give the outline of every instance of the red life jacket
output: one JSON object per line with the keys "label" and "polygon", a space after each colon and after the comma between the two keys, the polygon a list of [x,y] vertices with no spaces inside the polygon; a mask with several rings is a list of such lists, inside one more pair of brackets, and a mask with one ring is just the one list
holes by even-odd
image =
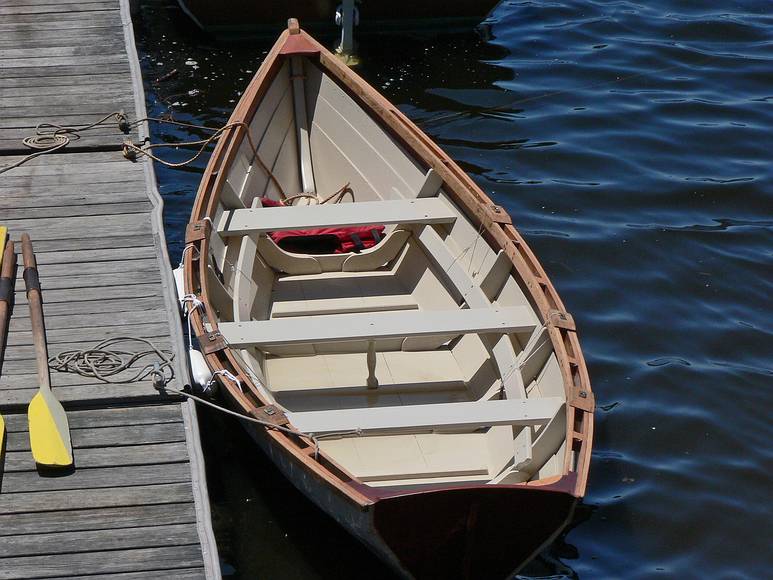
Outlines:
{"label": "red life jacket", "polygon": [[[367,225],[363,226],[325,228],[302,230],[288,230],[268,233],[272,240],[281,248],[288,252],[312,254],[323,254],[359,252],[374,246],[382,240],[385,227],[381,225]],[[265,198],[261,198],[264,207],[285,207],[282,202]]]}

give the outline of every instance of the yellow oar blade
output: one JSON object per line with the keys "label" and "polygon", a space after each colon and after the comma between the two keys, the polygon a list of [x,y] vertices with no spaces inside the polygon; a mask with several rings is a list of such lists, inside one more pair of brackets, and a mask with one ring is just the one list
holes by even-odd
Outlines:
{"label": "yellow oar blade", "polygon": [[[2,415],[0,415],[0,460],[2,460],[2,455],[4,451],[4,446],[5,440],[4,442],[5,432],[5,424]],[[0,470],[2,466],[0,463]]]}
{"label": "yellow oar blade", "polygon": [[2,263],[5,247],[7,235],[7,228],[3,226],[0,226],[0,264]]}
{"label": "yellow oar blade", "polygon": [[33,456],[37,464],[49,467],[69,467],[73,465],[72,450],[68,424],[64,410],[56,399],[52,396],[46,397],[42,391],[33,397],[28,408],[28,415],[30,442]]}

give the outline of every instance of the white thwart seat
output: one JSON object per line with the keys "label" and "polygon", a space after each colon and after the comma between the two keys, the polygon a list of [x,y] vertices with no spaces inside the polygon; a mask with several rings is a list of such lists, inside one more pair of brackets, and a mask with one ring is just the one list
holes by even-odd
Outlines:
{"label": "white thwart seat", "polygon": [[271,317],[276,318],[354,313],[366,312],[406,310],[417,310],[419,307],[412,295],[403,294],[399,295],[371,296],[302,300],[285,302],[274,302],[272,306]]}
{"label": "white thwart seat", "polygon": [[452,223],[457,219],[457,215],[446,202],[439,198],[427,198],[349,203],[329,205],[314,205],[271,208],[237,209],[223,212],[216,225],[218,233],[224,237],[251,234],[263,234],[274,231],[325,228],[339,226],[343,227],[374,224],[403,224],[420,223],[429,224]]}
{"label": "white thwart seat", "polygon": [[308,276],[290,276],[280,277],[275,281],[271,297],[272,301],[271,318],[338,314],[400,310],[418,310],[419,306],[416,300],[396,276],[377,273],[356,274],[339,272]]}
{"label": "white thwart seat", "polygon": [[325,438],[319,441],[320,449],[329,457],[340,464],[346,464],[349,472],[362,481],[394,483],[415,480],[429,480],[415,483],[429,483],[436,478],[462,478],[467,481],[471,479],[486,482],[489,478],[489,452],[486,433],[445,433],[441,434],[423,433],[373,436],[369,437]]}
{"label": "white thwart seat", "polygon": [[[348,391],[354,389],[367,389],[367,353],[340,353],[298,357],[267,358],[265,363],[269,389],[274,393],[307,392],[313,390],[323,390],[327,392]],[[447,350],[416,352],[393,351],[377,353],[376,374],[380,393],[409,388],[413,390],[453,389],[466,388],[463,374],[451,351]]]}
{"label": "white thwart seat", "polygon": [[243,348],[253,346],[268,348],[273,346],[308,343],[337,342],[423,336],[457,335],[471,333],[496,333],[531,332],[535,326],[529,309],[523,306],[506,308],[424,311],[399,311],[284,318],[260,321],[221,323],[218,329],[232,348]]}
{"label": "white thwart seat", "polygon": [[302,432],[315,435],[340,432],[358,431],[364,433],[393,432],[416,432],[444,429],[471,429],[490,426],[507,425],[529,426],[547,424],[564,402],[560,397],[533,399],[481,401],[462,403],[445,403],[409,406],[350,409],[298,412],[287,412],[287,417],[294,427]]}

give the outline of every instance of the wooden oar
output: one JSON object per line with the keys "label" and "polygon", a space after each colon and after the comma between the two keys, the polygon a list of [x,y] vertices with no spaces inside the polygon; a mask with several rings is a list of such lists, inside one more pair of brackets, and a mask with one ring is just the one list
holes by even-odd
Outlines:
{"label": "wooden oar", "polygon": [[67,418],[64,409],[51,391],[45,330],[40,287],[36,262],[31,242],[28,235],[24,234],[22,238],[22,246],[24,265],[24,277],[29,305],[33,336],[38,368],[39,391],[33,398],[28,408],[29,433],[32,453],[36,463],[42,466],[63,468],[73,466],[72,449]]}
{"label": "wooden oar", "polygon": [[[6,245],[7,228],[0,226],[0,342],[0,361],[3,360],[5,342],[8,326],[8,319],[9,305],[12,294],[12,290],[13,278],[15,274],[15,256],[12,241]],[[4,448],[5,426],[2,414],[0,414],[0,458]]]}

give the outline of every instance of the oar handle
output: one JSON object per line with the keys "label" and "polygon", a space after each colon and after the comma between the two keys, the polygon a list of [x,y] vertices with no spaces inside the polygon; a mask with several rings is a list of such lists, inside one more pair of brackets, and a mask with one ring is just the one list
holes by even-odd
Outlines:
{"label": "oar handle", "polygon": [[37,295],[37,302],[42,302],[40,294],[41,289],[39,279],[36,260],[31,241],[27,233],[22,235],[22,248],[24,268],[23,275],[25,283],[27,296],[30,302],[30,309],[33,309],[32,295]]}
{"label": "oar handle", "polygon": [[[25,271],[29,269],[37,270],[37,265],[31,241],[28,234],[22,234],[22,246],[23,260]],[[39,290],[39,284],[38,287]]]}
{"label": "oar handle", "polygon": [[11,301],[13,293],[13,283],[15,275],[16,263],[16,257],[13,242],[9,240],[5,248],[2,263],[2,269],[0,273],[0,357],[2,357],[8,328],[8,321],[9,305]]}
{"label": "oar handle", "polygon": [[14,246],[13,242],[9,240],[5,248],[2,263],[2,269],[0,273],[0,302],[10,302],[15,274],[16,262],[16,256],[14,250]]}
{"label": "oar handle", "polygon": [[29,236],[25,232],[22,236],[22,248],[24,267],[23,273],[29,305],[32,330],[38,368],[39,387],[50,389],[50,380],[48,368],[48,356],[40,286],[35,256]]}

